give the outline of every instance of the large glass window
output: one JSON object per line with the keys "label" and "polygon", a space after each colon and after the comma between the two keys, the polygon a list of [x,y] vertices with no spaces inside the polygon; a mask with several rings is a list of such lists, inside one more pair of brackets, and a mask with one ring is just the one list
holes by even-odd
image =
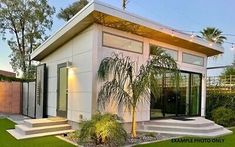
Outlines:
{"label": "large glass window", "polygon": [[151,43],[150,48],[150,56],[152,52],[151,50],[151,46],[157,47],[165,51],[166,54],[170,55],[173,59],[177,61],[178,59],[178,51],[170,49],[163,47],[158,46],[156,45],[152,45]]}
{"label": "large glass window", "polygon": [[112,48],[124,50],[133,52],[140,53],[142,54],[143,52],[143,42],[135,40],[120,36],[104,32],[103,33],[103,46],[104,46]]}
{"label": "large glass window", "polygon": [[183,62],[186,63],[197,65],[202,66],[204,66],[204,58],[199,56],[194,55],[186,53],[183,53]]}

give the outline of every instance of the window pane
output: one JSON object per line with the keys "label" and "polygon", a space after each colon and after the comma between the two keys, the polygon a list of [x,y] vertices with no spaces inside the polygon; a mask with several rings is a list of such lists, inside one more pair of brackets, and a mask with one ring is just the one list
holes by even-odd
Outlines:
{"label": "window pane", "polygon": [[178,58],[178,55],[177,51],[164,48],[162,49],[175,60],[179,59]]}
{"label": "window pane", "polygon": [[201,78],[199,74],[192,74],[191,77],[191,115],[199,115],[200,111],[199,109],[200,107],[200,95],[201,91],[200,93]]}
{"label": "window pane", "polygon": [[[170,49],[158,46],[154,45],[150,45],[150,50],[151,48],[151,46],[159,47],[160,49],[164,50],[166,54],[170,55],[173,59],[177,61],[178,59],[178,52],[175,50]],[[150,56],[151,54],[151,49],[150,51]]]}
{"label": "window pane", "polygon": [[191,55],[192,54],[183,53],[183,62],[186,63],[197,65],[203,66],[204,64],[204,58],[199,56]]}
{"label": "window pane", "polygon": [[140,53],[144,52],[143,51],[143,43],[139,41],[133,40],[119,36],[118,36],[111,34],[107,33],[103,33],[103,46],[114,48],[130,51]]}

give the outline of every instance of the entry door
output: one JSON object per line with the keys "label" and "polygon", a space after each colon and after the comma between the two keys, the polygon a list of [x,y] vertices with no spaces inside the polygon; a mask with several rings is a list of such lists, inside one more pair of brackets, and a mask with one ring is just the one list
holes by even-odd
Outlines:
{"label": "entry door", "polygon": [[66,66],[66,63],[58,65],[58,69],[57,67],[58,72],[57,83],[58,81],[57,92],[57,116],[67,118],[67,105],[68,99],[67,101],[68,97],[68,70]]}

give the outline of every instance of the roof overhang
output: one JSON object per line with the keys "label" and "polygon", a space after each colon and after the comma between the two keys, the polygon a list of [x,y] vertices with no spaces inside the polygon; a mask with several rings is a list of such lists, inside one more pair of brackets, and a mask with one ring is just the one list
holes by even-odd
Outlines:
{"label": "roof overhang", "polygon": [[94,23],[97,23],[109,27],[125,31],[145,37],[162,42],[184,48],[194,51],[202,53],[208,56],[212,56],[217,55],[223,53],[224,50],[222,46],[207,41],[197,37],[191,38],[191,35],[177,31],[174,31],[173,37],[171,32],[175,29],[170,28],[149,20],[125,11],[113,7],[96,0],[94,0],[85,7],[69,21],[59,30],[36,49],[31,55],[31,59],[40,61],[72,38],[88,27]]}

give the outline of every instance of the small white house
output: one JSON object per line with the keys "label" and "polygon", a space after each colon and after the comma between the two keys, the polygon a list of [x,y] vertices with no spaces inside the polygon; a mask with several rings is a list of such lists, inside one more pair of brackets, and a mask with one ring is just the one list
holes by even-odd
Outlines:
{"label": "small white house", "polygon": [[[98,1],[94,0],[85,7],[53,35],[34,51],[31,55],[32,59],[38,61],[46,67],[47,71],[47,76],[45,76],[47,83],[45,91],[47,99],[46,106],[46,112],[47,116],[57,116],[66,118],[72,122],[78,122],[83,118],[90,119],[97,109],[97,97],[100,84],[97,78],[97,71],[100,63],[103,58],[111,55],[112,52],[121,53],[126,56],[130,56],[136,63],[136,69],[149,58],[150,52],[150,46],[158,46],[163,49],[175,59],[181,72],[181,79],[178,91],[174,91],[174,87],[170,86],[170,81],[166,75],[162,78],[163,86],[162,96],[156,99],[150,97],[150,104],[140,105],[137,111],[137,121],[139,122],[152,120],[160,118],[165,118],[181,116],[205,116],[206,90],[206,76],[207,58],[216,55],[223,53],[223,48],[215,44],[193,36],[181,32],[136,15],[114,7]],[[125,122],[130,122],[131,118],[131,114],[124,110],[118,110],[114,108],[108,110],[118,114],[123,117]]]}

